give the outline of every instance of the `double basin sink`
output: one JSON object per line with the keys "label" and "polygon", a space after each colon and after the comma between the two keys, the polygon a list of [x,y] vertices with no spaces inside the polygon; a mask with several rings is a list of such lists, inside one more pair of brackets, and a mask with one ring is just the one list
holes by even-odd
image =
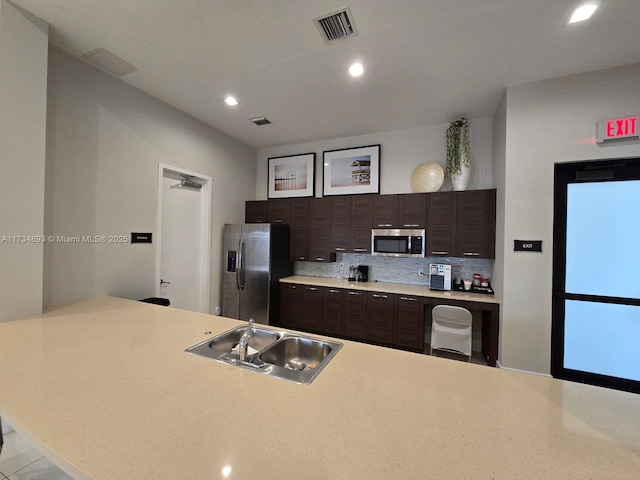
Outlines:
{"label": "double basin sink", "polygon": [[342,347],[341,343],[319,339],[289,332],[256,327],[252,327],[252,333],[248,346],[246,359],[240,360],[238,349],[238,344],[246,330],[247,326],[240,326],[185,349],[187,353],[204,356],[220,362],[302,384],[310,384]]}

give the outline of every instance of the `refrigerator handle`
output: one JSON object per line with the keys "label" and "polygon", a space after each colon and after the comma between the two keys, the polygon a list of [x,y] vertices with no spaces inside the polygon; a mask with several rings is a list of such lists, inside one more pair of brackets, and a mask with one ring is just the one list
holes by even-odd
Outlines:
{"label": "refrigerator handle", "polygon": [[240,239],[238,251],[238,266],[236,276],[237,274],[237,285],[239,290],[244,290],[244,269],[243,265],[244,243],[244,239]]}

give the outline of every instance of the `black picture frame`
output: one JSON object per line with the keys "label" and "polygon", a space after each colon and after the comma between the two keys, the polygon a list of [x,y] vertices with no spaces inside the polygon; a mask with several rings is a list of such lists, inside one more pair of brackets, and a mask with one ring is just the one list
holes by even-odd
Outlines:
{"label": "black picture frame", "polygon": [[380,187],[380,166],[381,144],[325,151],[323,153],[323,196],[362,194],[379,193]]}
{"label": "black picture frame", "polygon": [[272,157],[268,158],[268,199],[279,198],[306,197],[311,197],[315,196],[315,153],[300,154],[287,156]]}

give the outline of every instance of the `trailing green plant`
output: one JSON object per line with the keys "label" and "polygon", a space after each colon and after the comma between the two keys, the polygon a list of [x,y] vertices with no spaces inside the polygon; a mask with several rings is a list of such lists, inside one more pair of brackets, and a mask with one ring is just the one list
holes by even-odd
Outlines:
{"label": "trailing green plant", "polygon": [[445,172],[450,175],[461,174],[461,162],[468,167],[469,163],[469,124],[468,119],[464,117],[456,121],[452,122],[446,131],[446,144],[447,152]]}

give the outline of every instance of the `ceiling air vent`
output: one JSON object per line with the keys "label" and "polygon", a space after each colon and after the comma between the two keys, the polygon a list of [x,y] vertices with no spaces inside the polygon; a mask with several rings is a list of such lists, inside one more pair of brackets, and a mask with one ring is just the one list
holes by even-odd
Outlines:
{"label": "ceiling air vent", "polygon": [[111,52],[103,48],[98,48],[81,56],[81,58],[95,66],[115,76],[120,77],[137,70],[137,68]]}
{"label": "ceiling air vent", "polygon": [[271,123],[266,117],[262,116],[260,117],[256,117],[250,118],[250,121],[259,126],[264,125],[271,124]]}
{"label": "ceiling air vent", "polygon": [[320,17],[314,19],[325,42],[328,43],[340,39],[358,35],[349,6],[339,11]]}

